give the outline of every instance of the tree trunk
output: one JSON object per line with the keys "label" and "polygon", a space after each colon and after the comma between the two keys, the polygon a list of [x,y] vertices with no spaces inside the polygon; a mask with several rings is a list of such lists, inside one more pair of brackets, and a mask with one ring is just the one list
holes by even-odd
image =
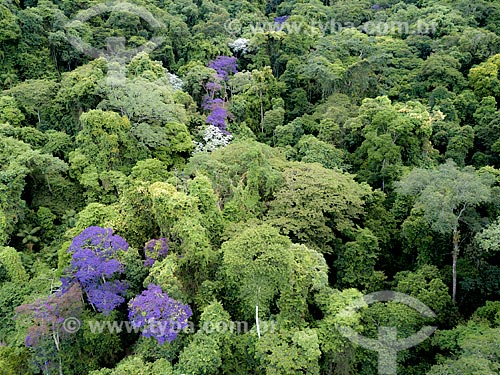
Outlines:
{"label": "tree trunk", "polygon": [[261,132],[264,133],[264,124],[263,122],[264,116],[263,99],[263,95],[261,91],[259,92],[260,106],[260,116],[261,122],[260,120],[261,126]]}
{"label": "tree trunk", "polygon": [[452,300],[454,304],[456,302],[457,282],[457,273],[456,269],[457,261],[459,253],[459,238],[460,240],[459,232],[458,228],[455,228],[453,232],[453,241],[452,264]]}
{"label": "tree trunk", "polygon": [[258,336],[259,340],[260,338],[260,324],[259,320],[258,305],[256,305],[256,328]]}
{"label": "tree trunk", "polygon": [[258,305],[260,294],[260,287],[258,287],[257,292],[257,300],[255,314],[256,324],[256,328],[258,336],[259,340],[261,336],[260,333],[260,325],[259,316]]}

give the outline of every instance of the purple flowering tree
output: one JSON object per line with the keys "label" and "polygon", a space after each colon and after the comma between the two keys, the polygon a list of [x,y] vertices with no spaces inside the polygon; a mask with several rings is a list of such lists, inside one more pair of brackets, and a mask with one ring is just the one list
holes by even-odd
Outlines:
{"label": "purple flowering tree", "polygon": [[229,74],[233,74],[237,73],[237,60],[235,57],[225,56],[219,56],[214,60],[213,60],[208,63],[208,67],[214,69],[216,72],[218,77],[223,81],[227,81],[229,77]]}
{"label": "purple flowering tree", "polygon": [[207,66],[215,70],[216,74],[214,75],[213,79],[205,84],[205,89],[207,93],[207,97],[210,101],[217,97],[217,94],[221,94],[223,98],[227,98],[227,82],[229,78],[230,74],[234,74],[238,72],[237,67],[237,60],[235,57],[225,56],[219,56],[214,60],[210,61]]}
{"label": "purple flowering tree", "polygon": [[128,317],[133,327],[141,329],[143,337],[154,337],[160,345],[174,340],[180,331],[188,326],[188,320],[192,314],[190,307],[169,297],[158,285],[150,284],[148,288],[129,302],[129,312]]}
{"label": "purple flowering tree", "polygon": [[63,329],[63,324],[66,318],[79,316],[83,308],[81,290],[77,284],[73,284],[68,290],[54,293],[45,298],[39,299],[32,303],[22,305],[16,308],[16,319],[24,319],[24,321],[30,323],[25,341],[26,346],[31,347],[35,346],[44,338],[52,338],[58,351],[60,348],[60,339],[70,334]]}
{"label": "purple flowering tree", "polygon": [[86,229],[73,239],[68,251],[72,256],[71,263],[67,276],[62,279],[63,288],[67,288],[75,282],[79,284],[87,296],[89,303],[98,311],[108,314],[115,308],[125,301],[123,297],[127,289],[127,284],[119,279],[125,268],[118,258],[120,253],[128,250],[128,243],[121,237],[113,234],[112,229],[93,226]]}
{"label": "purple flowering tree", "polygon": [[21,321],[27,326],[27,335],[25,339],[25,345],[43,352],[41,353],[44,360],[41,366],[45,368],[52,362],[53,358],[50,353],[54,353],[53,349],[48,351],[44,350],[45,345],[55,347],[59,363],[59,373],[62,373],[62,367],[61,356],[58,354],[61,349],[61,341],[68,338],[74,332],[66,330],[65,321],[68,318],[79,318],[83,309],[82,296],[82,292],[80,288],[77,284],[73,284],[69,289],[51,294],[47,298],[38,299],[32,303],[22,305],[16,308],[16,320]]}
{"label": "purple flowering tree", "polygon": [[145,244],[144,251],[145,257],[144,266],[151,267],[155,262],[164,258],[167,256],[169,247],[168,246],[168,242],[166,238],[160,238],[158,239],[153,239],[149,241]]}
{"label": "purple flowering tree", "polygon": [[214,69],[216,73],[212,80],[206,83],[204,87],[207,93],[203,100],[202,107],[208,114],[206,121],[208,127],[204,130],[203,135],[204,143],[196,143],[196,152],[204,150],[214,150],[218,144],[227,144],[231,139],[231,135],[227,130],[227,122],[231,115],[226,108],[226,102],[228,101],[227,82],[231,74],[237,73],[237,58],[228,56],[218,56],[216,59],[209,62],[208,67]]}
{"label": "purple flowering tree", "polygon": [[206,124],[212,125],[218,128],[222,133],[227,134],[228,133],[226,129],[226,122],[229,116],[229,112],[225,109],[224,104],[225,104],[223,100],[218,98],[211,101],[205,102],[205,109],[209,110],[211,111],[206,120]]}

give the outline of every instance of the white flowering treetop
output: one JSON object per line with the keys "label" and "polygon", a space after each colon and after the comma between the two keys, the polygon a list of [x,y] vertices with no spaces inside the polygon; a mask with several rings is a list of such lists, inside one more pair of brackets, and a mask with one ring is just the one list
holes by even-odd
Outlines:
{"label": "white flowering treetop", "polygon": [[203,142],[199,142],[193,141],[195,145],[194,153],[203,152],[210,152],[222,147],[226,146],[230,143],[232,139],[232,135],[228,133],[225,133],[217,127],[213,125],[208,125],[206,129],[202,132]]}

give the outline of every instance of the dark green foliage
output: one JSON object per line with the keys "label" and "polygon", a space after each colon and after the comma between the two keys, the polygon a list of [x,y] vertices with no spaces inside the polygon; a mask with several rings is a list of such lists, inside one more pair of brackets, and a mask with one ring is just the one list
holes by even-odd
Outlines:
{"label": "dark green foliage", "polygon": [[[437,336],[397,355],[400,375],[498,374],[498,341],[500,285],[500,202],[500,4],[491,0],[310,0],[196,0],[112,2],[80,0],[6,0],[0,6],[0,373],[11,375],[110,375],[253,374],[376,375],[378,354],[350,343],[336,328],[339,323],[375,339],[379,326],[396,326],[401,336],[409,336],[426,324],[439,324]],[[85,308],[80,331],[63,339],[57,349],[51,336],[29,349],[22,344],[26,330],[12,319],[17,306],[43,300],[60,289],[59,279],[72,260],[67,250],[76,235],[92,225],[111,229],[131,245],[119,258],[127,288],[123,303],[107,317]],[[127,320],[127,303],[151,284],[192,308],[188,332],[152,336],[177,338],[162,346],[138,333],[92,332],[90,323]],[[392,302],[374,304],[347,315],[339,314],[362,294],[385,289],[400,291],[418,299],[437,312],[436,320],[425,320],[409,307]],[[216,322],[244,330],[207,332],[202,326]],[[93,54],[76,47],[74,36],[102,52]],[[164,244],[159,254],[154,241]]]}

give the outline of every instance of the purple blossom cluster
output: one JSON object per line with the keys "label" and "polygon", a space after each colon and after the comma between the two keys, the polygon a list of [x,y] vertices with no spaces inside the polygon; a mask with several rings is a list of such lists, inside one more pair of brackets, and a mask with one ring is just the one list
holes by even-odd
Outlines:
{"label": "purple blossom cluster", "polygon": [[221,80],[227,81],[230,73],[233,74],[237,73],[237,60],[235,57],[225,56],[218,56],[216,59],[209,62],[208,67],[214,69]]}
{"label": "purple blossom cluster", "polygon": [[210,113],[205,122],[216,127],[224,134],[230,134],[226,129],[226,122],[229,116],[229,112],[225,109],[224,104],[225,104],[223,100],[218,98],[211,100],[206,100],[203,104],[204,109],[210,111]]}
{"label": "purple blossom cluster", "polygon": [[124,273],[124,265],[117,259],[120,252],[128,250],[128,243],[121,237],[113,234],[112,229],[94,226],[87,228],[74,238],[68,250],[72,256],[70,268],[67,276],[62,279],[64,289],[77,282],[86,293],[90,303],[99,311],[108,314],[115,308],[125,301],[123,297],[127,289],[127,283],[118,279]]}
{"label": "purple blossom cluster", "polygon": [[25,340],[25,345],[29,347],[33,347],[37,345],[42,338],[53,338],[57,348],[59,345],[59,340],[69,333],[63,329],[65,319],[69,317],[74,317],[80,314],[82,310],[81,291],[80,287],[76,283],[67,290],[54,293],[43,299],[38,299],[34,302],[30,304],[25,304],[16,308],[16,316],[18,319],[22,317],[29,319],[32,325],[28,329],[28,334]]}
{"label": "purple blossom cluster", "polygon": [[160,345],[174,340],[177,336],[179,331],[188,327],[188,320],[192,314],[190,307],[169,297],[158,285],[150,284],[148,288],[129,302],[129,313],[128,317],[134,328],[141,328],[143,337],[154,337]]}
{"label": "purple blossom cluster", "polygon": [[117,235],[113,235],[113,230],[110,228],[104,228],[96,226],[92,226],[85,229],[77,236],[73,240],[68,250],[70,253],[74,253],[75,251],[87,246],[95,248],[100,252],[114,254],[120,250],[127,251],[129,246],[125,239]]}
{"label": "purple blossom cluster", "polygon": [[[94,226],[86,229],[74,238],[68,250],[72,257],[66,276],[61,279],[62,285],[61,290],[30,304],[25,304],[16,308],[16,317],[29,321],[28,335],[25,340],[26,346],[33,347],[38,346],[41,339],[53,340],[58,351],[60,339],[72,332],[66,332],[64,328],[65,320],[70,317],[79,316],[83,309],[82,290],[87,296],[88,300],[98,311],[107,314],[125,301],[124,296],[127,290],[127,283],[119,279],[125,269],[119,258],[119,253],[128,250],[128,243],[121,237],[113,234],[112,229]],[[150,284],[148,288],[129,302],[129,319],[134,327],[141,328],[143,336],[155,338],[161,346],[165,341],[170,342],[176,338],[179,331],[186,328],[192,312],[189,306],[171,298],[156,285]],[[145,266],[152,266],[154,262],[167,256],[169,247],[167,238],[149,240],[145,245]]]}
{"label": "purple blossom cluster", "polygon": [[209,62],[208,67],[215,70],[216,74],[213,80],[206,83],[205,87],[207,94],[202,105],[204,110],[210,112],[205,122],[216,127],[225,135],[230,134],[226,129],[227,120],[229,117],[229,113],[225,107],[225,103],[223,99],[217,97],[222,91],[225,86],[230,74],[234,74],[238,72],[237,67],[237,60],[235,57],[225,56],[218,56],[216,59]]}
{"label": "purple blossom cluster", "polygon": [[155,262],[164,258],[167,256],[169,247],[168,246],[168,242],[166,238],[160,238],[158,239],[153,239],[149,241],[145,245],[144,249],[145,257],[144,266],[151,267]]}

